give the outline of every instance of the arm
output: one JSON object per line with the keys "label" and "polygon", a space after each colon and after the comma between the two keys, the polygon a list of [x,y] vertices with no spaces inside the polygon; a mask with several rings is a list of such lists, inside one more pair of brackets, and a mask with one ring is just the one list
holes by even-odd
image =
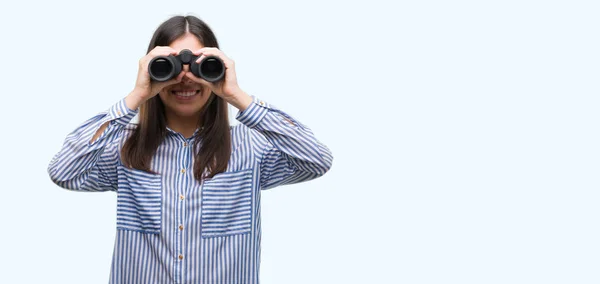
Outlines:
{"label": "arm", "polygon": [[138,109],[133,110],[128,108],[125,97],[107,110],[100,113],[87,120],[66,136],[62,147],[49,163],[47,170],[52,181],[62,188],[75,191],[117,191],[117,179],[116,168],[119,162],[119,139],[124,131],[125,127],[137,113]]}
{"label": "arm", "polygon": [[236,119],[250,128],[250,135],[254,148],[261,149],[257,155],[259,159],[261,176],[260,181],[261,189],[269,189],[280,185],[291,184],[312,180],[323,175],[331,168],[333,159],[332,153],[329,148],[317,140],[309,128],[279,109],[253,96],[251,104],[242,111],[238,112]]}

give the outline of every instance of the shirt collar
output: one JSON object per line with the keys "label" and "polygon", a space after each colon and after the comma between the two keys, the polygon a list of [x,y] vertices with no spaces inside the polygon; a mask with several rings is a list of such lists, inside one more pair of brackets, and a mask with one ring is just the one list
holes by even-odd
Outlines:
{"label": "shirt collar", "polygon": [[[192,136],[192,138],[198,136],[199,132],[205,127],[197,127]],[[180,135],[183,136],[182,134],[173,130],[167,126],[166,127],[167,131],[171,133],[176,135]]]}

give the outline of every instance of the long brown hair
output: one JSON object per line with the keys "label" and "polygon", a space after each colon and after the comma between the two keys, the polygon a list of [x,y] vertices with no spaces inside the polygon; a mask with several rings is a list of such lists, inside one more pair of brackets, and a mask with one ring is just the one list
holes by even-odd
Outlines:
{"label": "long brown hair", "polygon": [[[231,139],[227,103],[220,97],[211,92],[209,101],[202,109],[199,123],[203,124],[194,142],[193,148],[195,153],[194,176],[199,181],[206,177],[211,178],[216,174],[225,171],[231,154]],[[131,135],[124,144],[121,153],[123,164],[130,167],[157,174],[151,170],[151,160],[159,146],[167,135],[165,109],[160,97],[156,95],[142,104],[139,111],[139,123]],[[216,37],[208,25],[197,17],[189,16],[174,16],[162,23],[155,32],[148,47],[148,53],[156,46],[167,46],[187,32],[195,35],[204,47],[219,47]],[[202,176],[206,169],[208,175]]]}

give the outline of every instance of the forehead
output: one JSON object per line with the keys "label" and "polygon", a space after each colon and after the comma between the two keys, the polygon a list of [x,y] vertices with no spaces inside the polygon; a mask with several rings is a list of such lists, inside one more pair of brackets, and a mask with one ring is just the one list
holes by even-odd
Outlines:
{"label": "forehead", "polygon": [[174,49],[178,51],[180,51],[183,49],[189,49],[193,51],[204,47],[197,38],[193,35],[189,33],[186,33],[181,37],[172,42],[169,46]]}

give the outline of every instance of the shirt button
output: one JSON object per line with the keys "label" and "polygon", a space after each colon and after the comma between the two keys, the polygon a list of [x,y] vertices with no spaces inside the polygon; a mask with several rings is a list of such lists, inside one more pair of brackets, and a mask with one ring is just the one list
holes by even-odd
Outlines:
{"label": "shirt button", "polygon": [[260,105],[264,106],[266,104],[262,101],[260,101]]}
{"label": "shirt button", "polygon": [[185,169],[181,169],[181,173],[185,173],[187,171]]}
{"label": "shirt button", "polygon": [[119,115],[123,114],[119,111],[117,111],[117,114]]}
{"label": "shirt button", "polygon": [[183,255],[181,253],[179,256],[180,261],[182,258],[183,260]]}
{"label": "shirt button", "polygon": [[183,225],[179,225],[179,229],[182,230],[183,230]]}
{"label": "shirt button", "polygon": [[179,198],[180,196],[180,200],[184,200],[184,195],[182,195],[180,194]]}
{"label": "shirt button", "polygon": [[185,141],[183,144],[184,147],[187,147],[188,145],[187,141],[186,143]]}

